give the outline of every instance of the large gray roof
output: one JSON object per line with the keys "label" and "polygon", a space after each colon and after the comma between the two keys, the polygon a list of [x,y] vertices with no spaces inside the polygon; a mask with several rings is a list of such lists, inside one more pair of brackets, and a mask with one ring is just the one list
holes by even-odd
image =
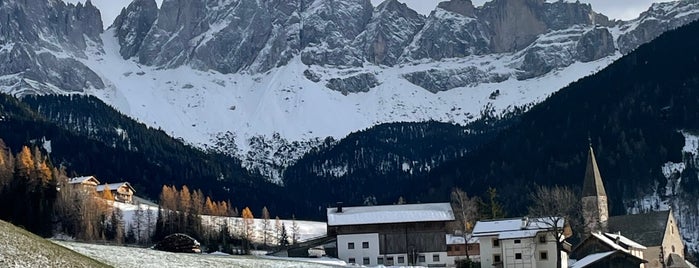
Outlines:
{"label": "large gray roof", "polygon": [[670,211],[661,211],[657,212],[652,212],[644,214],[636,214],[610,217],[608,221],[608,230],[613,233],[618,232],[632,240],[636,241],[642,245],[649,247],[658,246],[662,244],[663,239],[667,225]]}
{"label": "large gray roof", "polygon": [[584,180],[582,195],[583,197],[590,196],[606,196],[606,192],[603,184],[599,169],[597,165],[596,161],[592,147],[590,147],[588,154],[587,165]]}

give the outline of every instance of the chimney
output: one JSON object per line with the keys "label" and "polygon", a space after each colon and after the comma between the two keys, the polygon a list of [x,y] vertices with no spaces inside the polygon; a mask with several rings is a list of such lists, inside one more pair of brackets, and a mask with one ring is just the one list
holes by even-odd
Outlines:
{"label": "chimney", "polygon": [[336,213],[342,213],[343,211],[343,202],[337,202],[337,206]]}
{"label": "chimney", "polygon": [[523,217],[522,220],[521,225],[521,229],[526,229],[528,226],[529,225],[529,221],[528,217]]}

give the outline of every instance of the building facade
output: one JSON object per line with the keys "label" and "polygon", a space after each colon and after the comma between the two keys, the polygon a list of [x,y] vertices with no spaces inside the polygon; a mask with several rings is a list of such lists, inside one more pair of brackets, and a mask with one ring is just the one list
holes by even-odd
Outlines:
{"label": "building facade", "polygon": [[349,263],[368,266],[384,265],[389,266],[406,266],[410,265],[425,266],[452,266],[447,257],[446,224],[454,220],[454,215],[450,203],[435,203],[431,204],[417,204],[378,206],[344,207],[340,205],[334,208],[327,208],[328,226],[328,235],[337,236],[337,257]]}
{"label": "building facade", "polygon": [[135,192],[134,188],[127,182],[122,182],[118,183],[105,184],[96,186],[97,193],[101,193],[107,189],[109,189],[114,197],[115,201],[125,203],[129,203],[129,204],[133,203],[133,196]]}
{"label": "building facade", "polygon": [[[520,218],[491,221],[480,221],[476,223],[472,234],[480,240],[480,253],[481,267],[519,267],[524,268],[547,267],[557,267],[557,239],[550,225],[546,223],[547,219],[535,219]],[[568,267],[568,253],[561,249],[561,267]],[[563,221],[556,221],[561,231],[563,228]]]}

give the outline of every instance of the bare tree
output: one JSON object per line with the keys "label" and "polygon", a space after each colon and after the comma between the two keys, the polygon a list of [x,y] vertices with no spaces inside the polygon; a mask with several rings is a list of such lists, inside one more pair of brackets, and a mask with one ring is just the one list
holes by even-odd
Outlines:
{"label": "bare tree", "polygon": [[531,195],[532,204],[528,209],[533,222],[537,222],[540,226],[544,226],[552,232],[556,240],[557,252],[557,267],[561,267],[561,252],[564,240],[572,235],[570,231],[570,226],[576,224],[571,222],[579,218],[581,211],[580,199],[570,188],[557,186],[550,188],[542,186],[537,186],[535,190]]}
{"label": "bare tree", "polygon": [[470,257],[468,251],[468,241],[470,240],[473,227],[475,223],[480,217],[480,210],[479,205],[482,201],[477,197],[469,197],[466,192],[458,188],[454,188],[451,193],[451,201],[457,221],[456,221],[459,229],[462,233],[464,238],[464,245],[466,248],[466,258],[467,262],[470,262]]}

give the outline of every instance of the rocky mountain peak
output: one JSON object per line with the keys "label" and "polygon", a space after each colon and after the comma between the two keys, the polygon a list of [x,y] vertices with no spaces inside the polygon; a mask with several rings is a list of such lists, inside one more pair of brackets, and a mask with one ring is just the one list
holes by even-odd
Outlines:
{"label": "rocky mountain peak", "polygon": [[475,17],[475,8],[471,0],[448,0],[450,1],[440,2],[437,7],[438,8],[452,12],[468,17]]}
{"label": "rocky mountain peak", "polygon": [[111,27],[115,29],[115,35],[117,36],[120,46],[120,53],[124,59],[131,58],[137,54],[145,37],[153,25],[158,16],[158,8],[155,0],[134,0],[128,7],[123,9],[117,17]]}
{"label": "rocky mountain peak", "polygon": [[[101,42],[102,24],[100,11],[88,1],[84,4],[66,4],[62,1],[52,0],[27,0],[25,1],[5,1],[0,3],[0,15],[3,19],[0,23],[0,42],[6,47],[0,51],[0,59],[4,63],[0,71],[0,75],[10,75],[2,79],[1,83],[15,91],[41,93],[53,93],[56,87],[66,91],[81,91],[85,88],[104,88],[100,77],[74,58],[86,58],[86,49],[92,45],[96,50],[101,50]],[[45,85],[50,83],[53,87]]]}
{"label": "rocky mountain peak", "polygon": [[365,30],[360,36],[356,38],[353,46],[358,47],[361,49],[367,61],[377,64],[384,65],[394,65],[401,55],[405,47],[409,45],[417,32],[423,27],[425,19],[424,17],[408,7],[407,5],[396,0],[386,0],[379,5],[374,12],[372,17]]}

